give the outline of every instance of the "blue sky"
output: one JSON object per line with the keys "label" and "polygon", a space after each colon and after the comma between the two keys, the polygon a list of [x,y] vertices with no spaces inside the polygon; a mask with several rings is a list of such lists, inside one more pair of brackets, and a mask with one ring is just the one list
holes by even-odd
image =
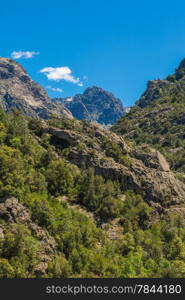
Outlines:
{"label": "blue sky", "polygon": [[[121,0],[48,0],[14,1],[1,1],[0,32],[0,56],[10,57],[12,52],[26,51],[39,52],[31,58],[21,58],[17,59],[34,79],[48,90],[50,97],[58,96],[63,97],[81,93],[89,86],[96,85],[112,92],[121,99],[126,106],[132,105],[143,92],[149,79],[163,78],[174,71],[181,59],[185,57],[185,1],[158,0],[152,1],[142,0],[138,1],[134,0],[127,1]],[[52,92],[53,88],[59,90]]]}

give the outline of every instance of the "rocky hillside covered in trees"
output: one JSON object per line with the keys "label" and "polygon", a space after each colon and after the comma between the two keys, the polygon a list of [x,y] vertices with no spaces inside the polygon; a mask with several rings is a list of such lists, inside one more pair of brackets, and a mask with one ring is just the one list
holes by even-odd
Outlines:
{"label": "rocky hillside covered in trees", "polygon": [[[182,178],[173,171],[163,154],[157,149],[146,144],[137,145],[132,141],[102,128],[96,124],[85,121],[79,121],[64,114],[57,113],[43,120],[37,114],[33,116],[22,109],[21,103],[29,103],[30,107],[35,111],[29,102],[32,96],[35,101],[42,101],[31,93],[28,97],[28,102],[24,93],[24,99],[20,97],[20,90],[13,89],[15,101],[11,99],[11,103],[20,103],[21,105],[13,105],[12,110],[6,108],[7,100],[5,91],[12,92],[12,87],[17,79],[12,79],[10,88],[2,71],[0,83],[2,106],[0,110],[0,277],[160,277],[185,277],[185,185]],[[120,133],[122,129],[120,125],[123,120],[114,128]],[[132,116],[133,111],[127,115]]]}
{"label": "rocky hillside covered in trees", "polygon": [[184,184],[175,177],[164,157],[160,153],[145,147],[136,148],[126,143],[122,138],[102,129],[95,125],[80,121],[55,118],[45,122],[25,117],[17,111],[7,114],[1,111],[0,120],[0,166],[0,277],[150,277],[154,276],[165,277],[181,277],[185,275],[184,270],[185,263],[184,224],[185,213],[184,202]]}

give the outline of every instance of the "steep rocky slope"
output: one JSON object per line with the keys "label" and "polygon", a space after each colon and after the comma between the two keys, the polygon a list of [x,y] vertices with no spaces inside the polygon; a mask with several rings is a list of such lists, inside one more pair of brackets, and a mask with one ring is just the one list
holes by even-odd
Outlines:
{"label": "steep rocky slope", "polygon": [[25,114],[29,116],[36,117],[40,117],[46,119],[48,119],[52,114],[63,115],[70,118],[72,117],[70,113],[63,105],[59,104],[58,105],[51,102],[51,101],[44,89],[32,80],[25,71],[19,64],[12,60],[0,57],[0,103],[5,111],[9,111],[13,108],[19,109]]}
{"label": "steep rocky slope", "polygon": [[65,98],[57,98],[53,99],[54,103],[63,103],[66,108],[70,110],[73,116],[80,120],[84,119],[102,124],[113,124],[124,114],[125,110],[120,99],[116,98],[112,93],[106,91],[98,87],[94,86],[86,89],[83,94],[78,94],[73,97]]}
{"label": "steep rocky slope", "polygon": [[163,152],[168,159],[172,168],[175,170],[183,172],[185,171],[184,163],[185,145],[184,137],[185,123],[185,60],[183,60],[173,75],[168,76],[165,80],[153,80],[148,82],[147,89],[128,114],[123,117],[112,129],[115,133],[123,135],[126,138],[138,144],[141,143],[147,143]]}

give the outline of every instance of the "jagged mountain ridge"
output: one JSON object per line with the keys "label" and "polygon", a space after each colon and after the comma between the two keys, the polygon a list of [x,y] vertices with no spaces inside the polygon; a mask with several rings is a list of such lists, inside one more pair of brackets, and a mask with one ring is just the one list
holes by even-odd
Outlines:
{"label": "jagged mountain ridge", "polygon": [[106,91],[99,87],[94,86],[86,89],[83,94],[78,94],[73,97],[63,98],[53,98],[54,103],[63,103],[66,108],[70,110],[73,116],[80,120],[84,119],[89,121],[107,125],[109,124],[113,124],[125,113],[125,109],[122,104],[121,100],[117,98],[111,93]]}
{"label": "jagged mountain ridge", "polygon": [[60,115],[64,115],[65,117],[72,118],[72,116],[68,110],[61,104],[54,104],[49,97],[44,89],[38,84],[33,81],[22,67],[16,62],[10,59],[0,57],[0,103],[5,111],[11,111],[12,108],[16,108],[20,110],[25,114],[32,117],[39,117],[45,119],[51,118],[52,114]]}

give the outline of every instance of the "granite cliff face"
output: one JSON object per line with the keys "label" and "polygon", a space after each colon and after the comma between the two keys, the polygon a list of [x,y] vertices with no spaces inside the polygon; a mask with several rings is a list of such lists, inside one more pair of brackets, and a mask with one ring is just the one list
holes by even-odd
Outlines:
{"label": "granite cliff face", "polygon": [[114,124],[125,112],[125,110],[120,99],[117,98],[112,94],[98,87],[94,86],[86,89],[83,94],[78,94],[73,97],[67,98],[57,98],[53,99],[54,103],[63,103],[66,108],[69,109],[74,117],[80,120],[84,119],[89,121],[107,125],[110,124]]}
{"label": "granite cliff face", "polygon": [[0,57],[0,103],[6,112],[11,111],[12,108],[16,108],[26,115],[33,117],[39,117],[45,119],[50,118],[52,114],[60,115],[64,115],[69,118],[73,118],[70,113],[63,105],[59,104],[54,104],[48,96],[44,89],[36,83],[30,78],[26,72],[19,64],[14,61],[10,59]]}

